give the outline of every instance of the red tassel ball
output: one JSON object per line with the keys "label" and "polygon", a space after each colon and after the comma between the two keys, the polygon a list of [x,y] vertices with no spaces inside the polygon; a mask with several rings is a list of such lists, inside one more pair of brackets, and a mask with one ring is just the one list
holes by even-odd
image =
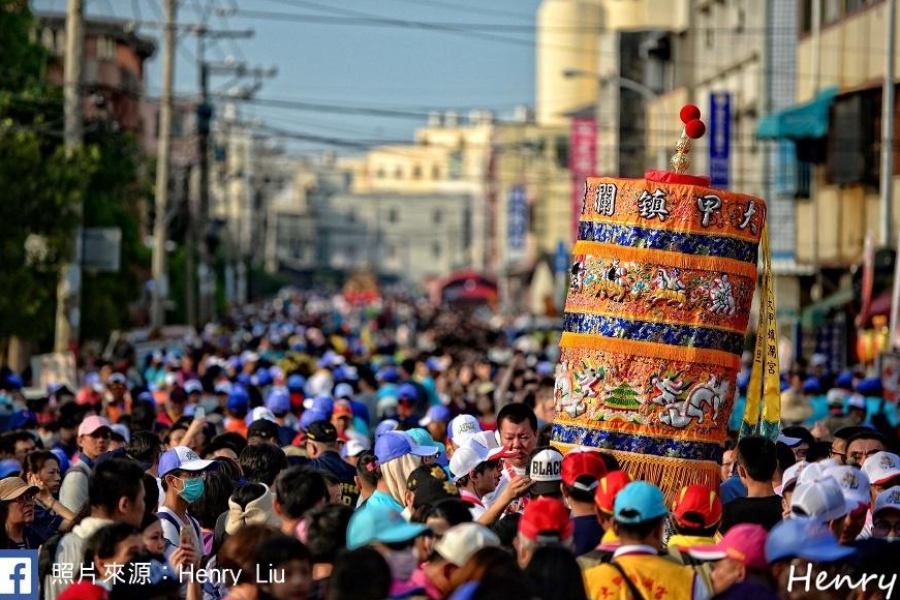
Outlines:
{"label": "red tassel ball", "polygon": [[704,135],[706,131],[706,126],[700,119],[694,119],[686,123],[685,128],[686,135],[691,139],[698,139]]}
{"label": "red tassel ball", "polygon": [[686,104],[680,111],[680,118],[683,123],[686,124],[693,120],[699,119],[702,116],[698,107],[692,104]]}

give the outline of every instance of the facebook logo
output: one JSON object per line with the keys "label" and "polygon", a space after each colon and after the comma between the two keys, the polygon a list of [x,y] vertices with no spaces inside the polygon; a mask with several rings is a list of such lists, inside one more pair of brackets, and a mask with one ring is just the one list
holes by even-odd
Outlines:
{"label": "facebook logo", "polygon": [[38,587],[38,550],[0,550],[0,600],[37,600],[39,592]]}

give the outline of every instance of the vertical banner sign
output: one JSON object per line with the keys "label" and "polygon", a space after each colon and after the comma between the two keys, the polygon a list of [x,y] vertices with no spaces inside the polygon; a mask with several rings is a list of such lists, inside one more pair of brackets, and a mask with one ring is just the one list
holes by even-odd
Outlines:
{"label": "vertical banner sign", "polygon": [[578,240],[579,221],[581,216],[586,178],[596,176],[595,170],[597,146],[597,125],[595,117],[578,117],[571,120],[569,167],[572,177],[573,238],[573,243]]}
{"label": "vertical banner sign", "polygon": [[526,193],[524,186],[516,186],[510,189],[508,203],[507,258],[507,264],[514,264],[526,258],[528,224],[528,207]]}
{"label": "vertical banner sign", "polygon": [[727,93],[715,93],[710,93],[710,111],[709,170],[712,188],[727,189],[729,182],[731,107],[731,95]]}

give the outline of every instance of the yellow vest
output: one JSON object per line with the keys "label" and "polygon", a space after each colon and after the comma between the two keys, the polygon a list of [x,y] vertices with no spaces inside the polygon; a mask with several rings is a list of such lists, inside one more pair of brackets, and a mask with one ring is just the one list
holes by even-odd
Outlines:
{"label": "yellow vest", "polygon": [[[620,565],[635,585],[645,600],[692,600],[695,573],[692,568],[675,564],[659,556],[634,554],[622,556],[616,559],[616,563]],[[583,573],[586,590],[591,600],[634,600],[628,586],[617,569],[609,564],[602,564],[587,570]]]}
{"label": "yellow vest", "polygon": [[688,535],[674,534],[669,538],[667,545],[668,549],[677,548],[690,548],[695,546],[712,545],[717,544],[721,539],[721,535],[717,533],[713,536],[709,537]]}

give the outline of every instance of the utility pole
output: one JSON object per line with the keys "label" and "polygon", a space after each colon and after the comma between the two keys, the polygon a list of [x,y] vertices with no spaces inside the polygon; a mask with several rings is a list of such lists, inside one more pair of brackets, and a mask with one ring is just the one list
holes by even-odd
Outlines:
{"label": "utility pole", "polygon": [[151,313],[151,324],[155,330],[165,325],[165,313],[168,294],[168,282],[166,257],[168,193],[172,119],[172,104],[176,26],[177,0],[165,0],[165,20],[163,78],[163,89],[160,105],[160,116],[155,197],[156,216],[154,226],[154,242],[152,268],[154,282]]}
{"label": "utility pole", "polygon": [[199,301],[196,307],[196,312],[189,311],[189,320],[193,322],[198,319],[203,324],[213,316],[212,299],[215,280],[208,244],[209,200],[210,179],[209,150],[211,123],[214,112],[209,95],[209,77],[214,72],[233,72],[245,70],[245,65],[228,63],[220,64],[208,63],[205,59],[207,38],[250,38],[255,34],[254,30],[227,31],[214,31],[201,26],[194,30],[198,44],[197,48],[200,102],[196,109],[198,142],[198,158],[199,176],[197,184],[197,201],[191,203],[191,222],[188,249],[191,267],[193,263],[193,253],[196,249],[198,261],[196,271],[192,267],[188,273],[187,287],[189,301],[192,297],[194,290],[199,288]]}
{"label": "utility pole", "polygon": [[883,85],[881,179],[881,221],[880,242],[883,247],[891,246],[893,236],[892,209],[893,160],[894,94],[894,63],[895,39],[896,0],[887,0],[886,5],[887,16],[885,22],[886,49],[884,81]]}
{"label": "utility pole", "polygon": [[[74,150],[81,146],[83,139],[83,121],[81,91],[83,76],[84,32],[84,0],[68,0],[66,22],[66,43],[64,69],[64,142],[67,155],[71,155]],[[80,324],[81,263],[82,249],[83,207],[80,200],[74,208],[76,214],[77,226],[73,243],[73,261],[63,268],[58,285],[56,317],[55,340],[54,348],[56,352],[63,352],[78,344]]]}

